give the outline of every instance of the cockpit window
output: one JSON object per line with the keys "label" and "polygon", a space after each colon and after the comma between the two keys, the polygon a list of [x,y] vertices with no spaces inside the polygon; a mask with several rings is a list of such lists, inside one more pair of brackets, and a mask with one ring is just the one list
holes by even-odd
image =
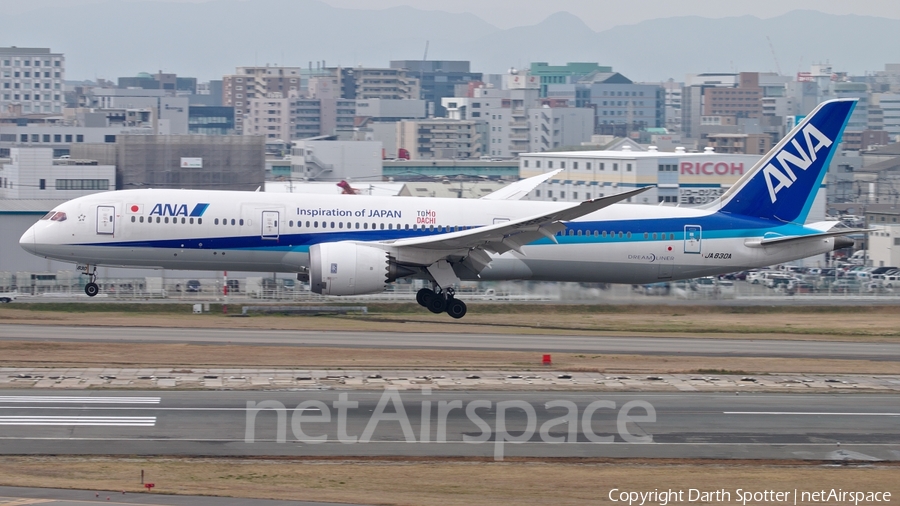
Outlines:
{"label": "cockpit window", "polygon": [[55,212],[49,219],[52,221],[56,221],[61,222],[66,220],[67,218],[66,213],[62,212]]}
{"label": "cockpit window", "polygon": [[51,211],[42,217],[41,220],[48,220],[52,218],[52,216],[56,214],[56,212],[55,211]]}

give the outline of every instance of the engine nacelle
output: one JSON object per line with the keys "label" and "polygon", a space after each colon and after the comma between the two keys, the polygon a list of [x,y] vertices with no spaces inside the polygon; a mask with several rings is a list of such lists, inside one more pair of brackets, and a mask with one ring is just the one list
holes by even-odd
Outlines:
{"label": "engine nacelle", "polygon": [[313,292],[325,295],[354,295],[380,293],[384,291],[388,282],[393,280],[390,275],[391,271],[391,261],[387,251],[374,247],[347,241],[316,244],[310,247],[310,287]]}

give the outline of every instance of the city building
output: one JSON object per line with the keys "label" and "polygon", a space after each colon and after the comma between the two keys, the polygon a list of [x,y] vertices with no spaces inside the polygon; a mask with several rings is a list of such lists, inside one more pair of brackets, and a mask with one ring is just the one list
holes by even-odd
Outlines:
{"label": "city building", "polygon": [[122,77],[118,78],[118,87],[123,89],[132,88],[163,90],[170,96],[181,95],[191,95],[197,93],[197,79],[190,77],[179,77],[173,73],[164,73],[161,71],[155,74],[151,74],[144,72],[139,73],[133,77]]}
{"label": "city building", "polygon": [[60,53],[51,53],[50,48],[35,48],[1,47],[0,52],[0,116],[8,115],[12,116],[38,114],[61,114],[64,104],[65,57]]}
{"label": "city building", "polygon": [[71,158],[98,160],[101,164],[116,165],[116,189],[151,188],[169,188],[253,191],[263,184],[265,177],[265,138],[260,136],[224,135],[119,135],[112,144],[75,144],[72,148]]}
{"label": "city building", "polygon": [[118,135],[126,133],[133,135],[143,134],[152,135],[156,133],[155,122],[148,121],[152,111],[142,110],[115,110],[90,112],[86,109],[74,110],[66,109],[72,114],[65,119],[57,116],[45,118],[0,118],[0,157],[8,157],[13,147],[43,147],[52,149],[54,158],[70,154],[71,147],[76,144],[93,143],[114,143]]}
{"label": "city building", "polygon": [[122,110],[135,109],[153,110],[151,120],[153,124],[154,132],[163,135],[188,134],[188,114],[189,101],[187,97],[168,96],[165,90],[141,89],[108,89],[94,88],[85,98],[89,103],[85,106],[92,109],[118,109]]}
{"label": "city building", "polygon": [[53,159],[53,149],[33,147],[17,147],[11,149],[10,162],[0,165],[0,199],[44,199],[67,200],[90,194],[115,188],[115,165],[100,165],[97,160],[83,159]]}
{"label": "city building", "polygon": [[390,61],[390,68],[395,69],[404,69],[408,71],[408,75],[418,79],[420,90],[420,98],[425,101],[430,110],[430,115],[437,117],[445,117],[445,111],[442,105],[442,99],[446,97],[454,97],[456,85],[464,85],[481,80],[483,74],[470,71],[470,61],[416,60]]}
{"label": "city building", "polygon": [[231,135],[235,133],[234,107],[217,106],[190,105],[188,109],[188,134],[215,135]]}
{"label": "city building", "polygon": [[395,100],[410,99],[420,99],[420,91],[419,80],[410,71],[400,68],[374,68],[357,66],[359,67],[336,67],[324,69],[328,74],[309,78],[309,95],[321,98],[364,99],[391,99]]}
{"label": "city building", "polygon": [[772,141],[771,136],[764,134],[734,134],[723,133],[719,134],[710,134],[707,136],[708,146],[713,148],[716,153],[731,154],[752,154],[765,155],[772,147]]}
{"label": "city building", "polygon": [[[545,62],[534,62],[530,64],[529,75],[534,76],[539,80],[539,96],[543,98],[551,98],[550,85],[570,85],[576,83],[583,78],[594,73],[612,73],[612,67],[606,66],[601,66],[596,63],[580,62],[568,63],[563,66],[552,66]],[[584,107],[586,103],[576,103],[571,106],[578,107]]]}
{"label": "city building", "polygon": [[397,123],[397,142],[398,150],[402,149],[408,152],[411,160],[431,159],[478,158],[483,153],[482,136],[478,130],[480,122],[471,120],[456,120],[434,118],[418,120],[404,120]]}
{"label": "city building", "polygon": [[[637,151],[631,143],[618,150],[527,153],[520,156],[520,173],[522,177],[530,177],[558,169],[564,170],[552,179],[542,184],[525,198],[536,200],[575,202],[606,196],[627,190],[652,185],[652,189],[632,199],[637,204],[695,206],[713,202],[761,159],[760,155],[714,153],[711,147],[700,153],[687,153],[682,148],[670,153],[655,150]],[[808,220],[812,222],[825,220],[826,191],[823,186],[816,198]]]}
{"label": "city building", "polygon": [[381,173],[382,147],[380,142],[352,141],[318,140],[294,140],[291,152],[291,180],[316,181],[366,180],[371,181],[380,181],[382,177]]}
{"label": "city building", "polygon": [[[530,140],[529,151],[534,152],[548,151],[568,146],[577,146],[590,139],[594,131],[594,110],[589,108],[563,107],[541,107],[528,110],[529,120]],[[527,131],[520,135],[528,135]]]}
{"label": "city building", "polygon": [[239,133],[243,133],[243,123],[250,107],[249,100],[268,97],[273,93],[279,93],[281,97],[287,97],[300,96],[302,90],[301,85],[301,69],[297,67],[281,67],[265,66],[263,67],[237,67],[234,74],[224,76],[222,82],[222,93],[223,101],[222,105],[234,107],[235,111],[235,130]]}

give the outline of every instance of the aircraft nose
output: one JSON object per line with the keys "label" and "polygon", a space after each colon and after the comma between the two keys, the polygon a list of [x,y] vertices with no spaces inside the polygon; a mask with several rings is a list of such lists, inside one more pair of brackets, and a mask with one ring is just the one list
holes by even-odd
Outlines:
{"label": "aircraft nose", "polygon": [[35,241],[35,226],[32,226],[22,235],[19,241],[20,246],[28,252],[33,254],[37,254],[36,242]]}

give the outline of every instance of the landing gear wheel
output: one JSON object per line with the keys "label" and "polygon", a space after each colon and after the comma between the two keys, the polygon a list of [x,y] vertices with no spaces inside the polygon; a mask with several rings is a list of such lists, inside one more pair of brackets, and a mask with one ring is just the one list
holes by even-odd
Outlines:
{"label": "landing gear wheel", "polygon": [[433,313],[438,314],[444,312],[447,308],[447,301],[442,294],[435,294],[431,299],[426,302],[426,308]]}
{"label": "landing gear wheel", "polygon": [[448,301],[446,311],[450,316],[456,319],[459,319],[466,315],[467,310],[467,306],[463,301],[453,298]]}
{"label": "landing gear wheel", "polygon": [[86,294],[90,297],[93,297],[97,295],[99,291],[99,287],[96,283],[92,282],[85,284],[85,288],[84,290]]}
{"label": "landing gear wheel", "polygon": [[428,307],[428,301],[436,296],[435,292],[428,288],[423,288],[418,291],[416,295],[416,300],[418,304],[424,307]]}

